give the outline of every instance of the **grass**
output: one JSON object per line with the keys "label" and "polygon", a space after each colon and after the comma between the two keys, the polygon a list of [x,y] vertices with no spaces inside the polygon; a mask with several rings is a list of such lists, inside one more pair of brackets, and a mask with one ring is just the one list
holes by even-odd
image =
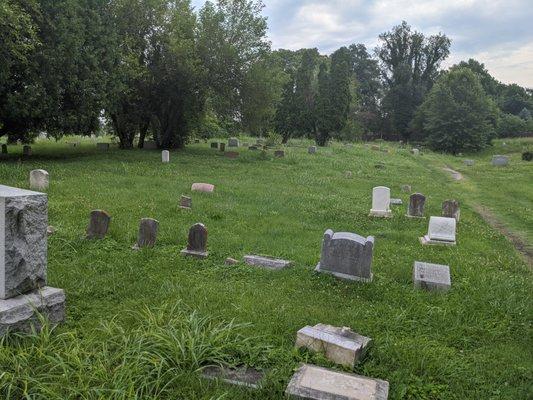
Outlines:
{"label": "grass", "polygon": [[[226,159],[202,142],[171,154],[171,163],[162,165],[159,151],[97,151],[89,140],[74,149],[63,143],[42,142],[34,146],[34,157],[20,163],[16,154],[0,165],[0,183],[27,188],[29,171],[40,167],[50,172],[49,221],[58,231],[49,238],[49,285],[66,289],[68,322],[54,330],[27,337],[11,337],[0,344],[0,399],[280,399],[295,367],[303,361],[336,368],[321,356],[293,350],[296,330],[319,322],[350,327],[375,341],[365,360],[352,371],[390,382],[389,399],[527,399],[532,397],[533,352],[531,272],[506,238],[489,227],[471,207],[490,188],[480,173],[467,175],[475,190],[453,181],[440,168],[441,161],[460,168],[456,158],[427,154],[414,158],[406,150],[389,145],[391,154],[371,150],[361,145],[328,147],[311,156],[304,147],[287,147],[285,159],[245,150],[237,160]],[[405,206],[393,208],[393,219],[368,218],[372,186],[386,185],[407,204],[409,195],[399,191],[403,183],[427,196],[426,215],[440,215],[441,201],[454,197],[463,204],[456,248],[422,247],[417,238],[427,232],[427,220],[404,219]],[[374,281],[370,284],[351,283],[312,273],[320,254],[320,241],[326,228],[375,236]],[[198,373],[202,366],[221,363],[252,366],[268,372],[264,388],[257,392],[201,380]],[[414,260],[448,264],[452,273],[452,291],[442,295],[413,290],[411,277]],[[202,221],[209,231],[209,258],[203,261],[184,258],[178,254],[185,245],[189,226]],[[291,269],[273,272],[243,265],[224,266],[225,257],[241,258],[248,253],[271,255],[295,261]],[[517,201],[531,204],[531,189],[502,177],[511,169],[517,178],[527,181],[530,167],[521,165],[490,171],[501,180],[498,191],[516,192]],[[83,240],[90,209],[106,209],[113,217],[108,237],[100,242]],[[156,248],[132,251],[141,217],[157,218],[161,228]],[[179,195],[189,193],[192,182],[207,182],[217,185],[214,194],[192,193],[193,210],[178,209]],[[518,228],[525,218],[520,210],[507,214],[501,216]],[[495,193],[484,197],[494,199],[494,211],[500,213]],[[353,171],[353,179],[345,178],[345,171]],[[21,152],[20,147],[10,147],[10,153]],[[381,161],[384,169],[374,168]]]}

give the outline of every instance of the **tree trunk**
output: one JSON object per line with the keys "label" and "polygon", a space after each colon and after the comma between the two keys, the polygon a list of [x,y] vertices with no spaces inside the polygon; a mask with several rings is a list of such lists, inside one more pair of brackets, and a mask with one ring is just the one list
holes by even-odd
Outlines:
{"label": "tree trunk", "polygon": [[145,138],[150,124],[149,120],[147,120],[140,125],[140,134],[139,139],[138,148],[141,149],[144,147]]}

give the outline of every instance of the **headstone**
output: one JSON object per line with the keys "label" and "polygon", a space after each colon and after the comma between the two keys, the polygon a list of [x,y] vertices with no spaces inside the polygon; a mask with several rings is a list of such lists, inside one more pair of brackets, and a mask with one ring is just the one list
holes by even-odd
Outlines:
{"label": "headstone", "polygon": [[254,150],[252,151],[258,150],[258,146],[254,145],[252,145],[247,148],[250,150]]}
{"label": "headstone", "polygon": [[448,291],[451,287],[450,269],[449,266],[415,261],[413,269],[413,282],[415,288],[424,289],[430,291]]}
{"label": "headstone", "polygon": [[202,376],[207,379],[220,380],[226,383],[255,389],[259,388],[264,377],[264,373],[255,369],[246,367],[240,368],[232,368],[216,366],[210,366],[203,369]]}
{"label": "headstone", "polygon": [[190,228],[188,236],[188,241],[187,248],[181,251],[181,254],[187,256],[191,256],[199,258],[206,258],[208,255],[207,249],[207,244],[208,232],[204,225],[200,223],[197,223]]}
{"label": "headstone", "polygon": [[63,320],[65,315],[65,296],[63,290],[46,286],[47,272],[47,235],[48,221],[47,198],[46,194],[0,185],[0,337],[11,331],[30,332],[32,328],[40,329],[39,313],[47,318],[53,326]]}
{"label": "headstone", "polygon": [[310,146],[308,149],[308,153],[311,154],[315,154],[317,150],[317,147],[315,146]]}
{"label": "headstone", "polygon": [[32,155],[32,150],[31,146],[27,145],[24,145],[23,148],[23,156],[28,157]]}
{"label": "headstone", "polygon": [[50,225],[47,228],[47,236],[52,236],[56,231],[55,227]]}
{"label": "headstone", "polygon": [[228,158],[233,159],[235,159],[239,157],[239,152],[233,151],[228,151],[223,154]]}
{"label": "headstone", "polygon": [[277,157],[281,158],[285,156],[285,152],[282,150],[277,150],[274,152],[274,156]]}
{"label": "headstone", "polygon": [[138,249],[146,247],[152,247],[156,244],[159,223],[157,220],[149,218],[142,218],[140,222],[139,230],[138,235],[137,242],[134,246],[134,249]]}
{"label": "headstone", "polygon": [[205,183],[193,183],[191,187],[191,191],[207,192],[208,193],[214,192],[215,188],[215,186],[211,184]]}
{"label": "headstone", "polygon": [[180,199],[180,203],[179,207],[183,209],[191,209],[192,207],[192,201],[191,197],[181,195]]}
{"label": "headstone", "polygon": [[371,268],[373,253],[374,237],[370,236],[366,238],[354,233],[344,232],[338,232],[334,233],[330,228],[324,234],[321,253],[321,260],[314,271],[321,272],[330,273],[340,278],[359,281],[368,282],[372,281],[373,276]]}
{"label": "headstone", "polygon": [[373,145],[372,144],[371,149],[375,151],[378,151],[382,148],[378,145]]}
{"label": "headstone", "polygon": [[36,190],[40,191],[45,190],[48,188],[49,184],[49,176],[48,172],[42,169],[38,169],[36,170],[32,170],[30,173],[30,187],[32,190]]}
{"label": "headstone", "polygon": [[411,151],[412,154],[415,155],[419,155],[420,152],[419,149],[415,148],[414,147]]}
{"label": "headstone", "polygon": [[459,202],[455,200],[445,200],[442,204],[442,216],[448,218],[453,218],[458,222],[459,222],[460,216],[460,209]]}
{"label": "headstone", "polygon": [[409,193],[413,192],[412,191],[412,187],[409,185],[402,185],[401,188],[402,192]]}
{"label": "headstone", "polygon": [[244,258],[245,263],[249,265],[262,267],[269,269],[277,270],[285,268],[291,265],[291,261],[286,260],[254,255],[245,255]]}
{"label": "headstone", "polygon": [[424,218],[424,209],[426,197],[420,193],[415,193],[410,195],[410,199],[409,203],[407,216],[417,218]]}
{"label": "headstone", "polygon": [[224,143],[220,143],[219,145],[219,149],[221,152],[225,152],[225,150],[226,144]]}
{"label": "headstone", "polygon": [[8,149],[7,144],[2,144],[1,149],[1,154],[8,154]]}
{"label": "headstone", "polygon": [[152,140],[147,140],[149,141],[145,141],[143,147],[144,150],[152,150],[157,149],[157,145],[156,141]]}
{"label": "headstone", "polygon": [[346,327],[335,327],[330,325],[320,324],[313,326],[307,326],[301,329],[297,332],[296,345],[297,348],[305,348],[315,352],[324,353],[327,359],[341,365],[351,368],[362,359],[371,342],[370,338],[362,336]]}
{"label": "headstone", "polygon": [[88,225],[86,239],[102,239],[106,236],[109,226],[111,219],[110,215],[106,211],[100,210],[93,210],[90,214],[90,220]]}
{"label": "headstone", "polygon": [[218,149],[218,142],[211,142],[210,147],[213,149]]}
{"label": "headstone", "polygon": [[403,205],[403,203],[402,199],[396,198],[391,198],[390,200],[390,204],[392,205],[396,205],[398,206]]}
{"label": "headstone", "polygon": [[302,364],[292,377],[285,392],[287,396],[297,399],[307,400],[386,400],[388,396],[389,385],[387,381],[365,377],[363,376],[345,372],[340,372],[308,364]]}
{"label": "headstone", "polygon": [[235,265],[239,264],[239,261],[236,259],[229,257],[225,259],[225,265]]}
{"label": "headstone", "polygon": [[509,161],[508,157],[507,156],[499,155],[494,155],[492,158],[492,165],[495,166],[507,166]]}
{"label": "headstone", "polygon": [[228,141],[228,147],[239,147],[239,140],[236,138],[229,138]]}
{"label": "headstone", "polygon": [[372,197],[372,207],[370,211],[370,216],[379,217],[389,217],[393,215],[390,209],[390,189],[387,187],[379,186],[373,188]]}
{"label": "headstone", "polygon": [[453,218],[440,217],[432,216],[429,222],[428,234],[420,238],[421,244],[431,244],[454,245],[456,244],[456,220]]}
{"label": "headstone", "polygon": [[162,153],[162,162],[165,163],[169,163],[170,159],[170,152],[167,150],[163,150]]}
{"label": "headstone", "polygon": [[467,166],[473,166],[475,163],[475,161],[470,159],[466,159],[465,161],[464,159],[464,164]]}
{"label": "headstone", "polygon": [[102,151],[104,151],[109,150],[110,146],[110,144],[108,143],[97,143],[96,146],[97,146],[97,150]]}

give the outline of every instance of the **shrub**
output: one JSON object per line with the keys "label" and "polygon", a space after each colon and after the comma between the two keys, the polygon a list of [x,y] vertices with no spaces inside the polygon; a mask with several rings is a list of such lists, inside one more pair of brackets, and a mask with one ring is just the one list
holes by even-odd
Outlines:
{"label": "shrub", "polygon": [[497,131],[499,137],[519,137],[528,130],[528,122],[518,116],[511,114],[502,114],[498,121]]}
{"label": "shrub", "polygon": [[532,161],[533,159],[533,152],[527,151],[522,154],[522,160],[527,161]]}

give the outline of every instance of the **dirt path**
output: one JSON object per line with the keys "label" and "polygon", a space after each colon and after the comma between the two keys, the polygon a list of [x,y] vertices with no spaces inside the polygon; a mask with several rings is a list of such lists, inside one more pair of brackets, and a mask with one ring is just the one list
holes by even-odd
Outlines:
{"label": "dirt path", "polygon": [[463,178],[462,174],[459,172],[454,170],[448,165],[442,169],[445,170],[443,171],[449,172],[454,180],[462,180]]}

